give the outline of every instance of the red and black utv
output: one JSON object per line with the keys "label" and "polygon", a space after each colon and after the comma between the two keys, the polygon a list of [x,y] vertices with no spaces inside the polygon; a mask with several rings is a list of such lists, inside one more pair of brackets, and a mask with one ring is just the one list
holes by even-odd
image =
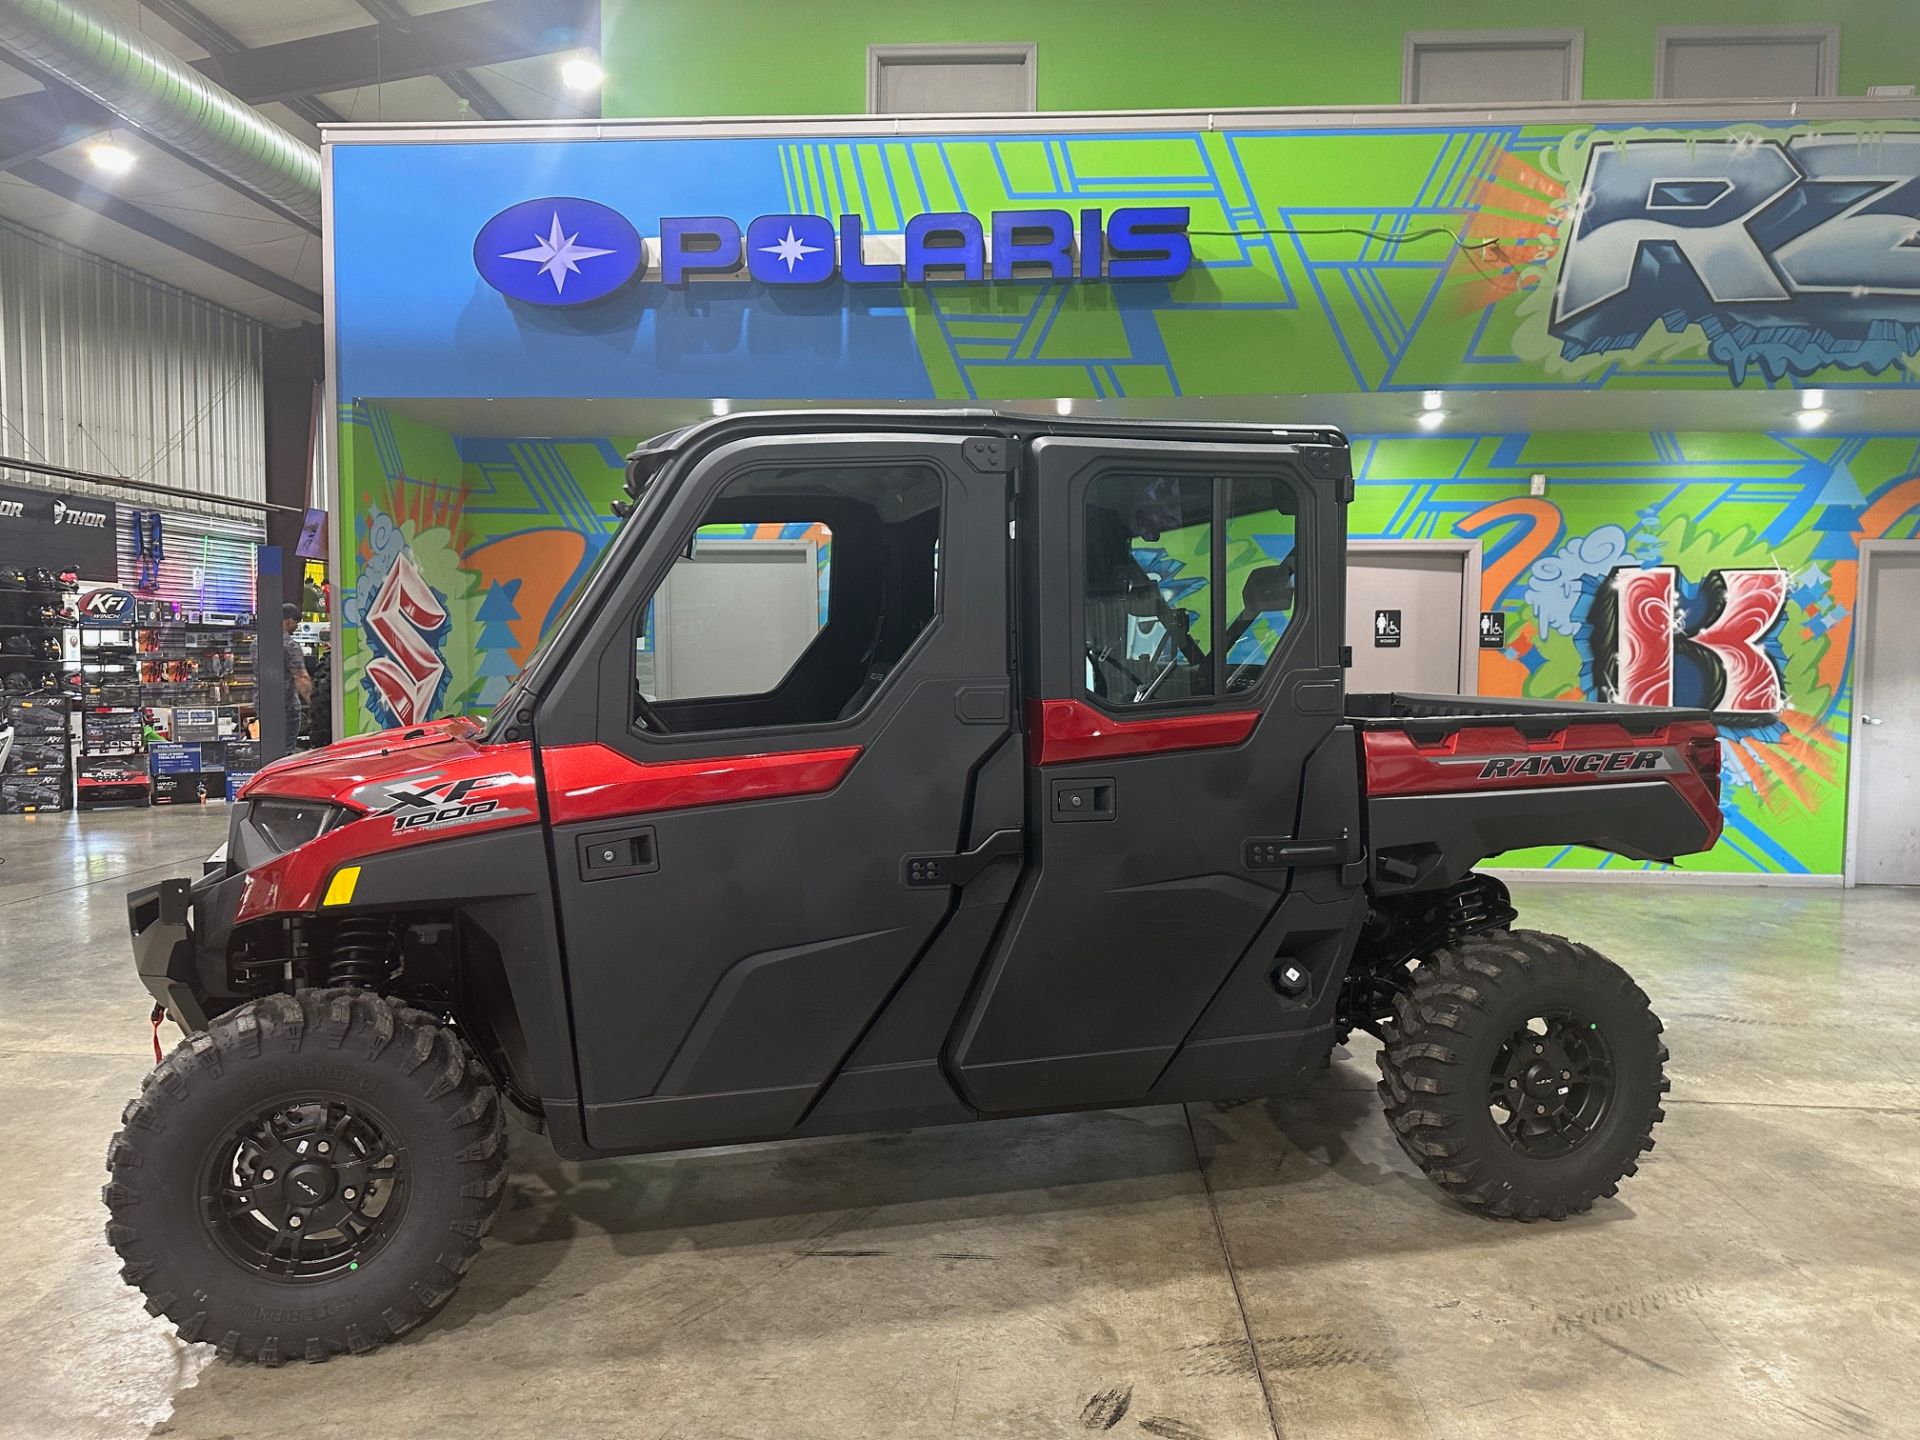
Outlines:
{"label": "red and black utv", "polygon": [[1335,429],[1047,420],[986,413],[742,415],[662,436],[630,458],[624,522],[549,639],[485,722],[457,718],[349,740],[266,767],[241,792],[226,847],[204,874],[129,897],[137,970],[186,1037],[155,1071],[109,1148],[108,1233],[131,1281],[188,1337],[265,1363],[369,1349],[420,1323],[445,1302],[478,1250],[506,1180],[502,1110],[520,1112],[576,1158],[1101,1107],[1266,1096],[1307,1084],[1354,1027],[1380,1037],[1385,1111],[1411,1158],[1453,1196],[1494,1216],[1562,1218],[1615,1191],[1662,1117],[1662,1028],[1628,975],[1582,944],[1516,928],[1506,888],[1473,866],[1516,846],[1580,844],[1646,860],[1700,851],[1718,838],[1718,740],[1699,711],[1345,692],[1342,611],[1349,448]]}

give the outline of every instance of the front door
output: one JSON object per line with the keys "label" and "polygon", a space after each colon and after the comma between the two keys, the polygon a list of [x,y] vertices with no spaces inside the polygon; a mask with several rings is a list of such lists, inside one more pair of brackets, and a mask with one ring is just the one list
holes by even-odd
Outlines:
{"label": "front door", "polygon": [[[997,746],[1013,743],[1006,615],[1007,476],[968,462],[1000,451],[957,436],[746,437],[718,448],[630,523],[650,525],[612,604],[604,605],[538,727],[588,1142],[614,1150],[786,1134],[796,1127],[951,913],[954,890],[913,875],[909,859],[964,850],[973,774]],[[812,567],[813,583],[794,582],[796,556]]]}
{"label": "front door", "polygon": [[[1291,943],[1272,928],[1301,865],[1337,866],[1356,858],[1357,797],[1350,731],[1341,746],[1340,555],[1345,448],[1054,439],[1036,442],[1020,525],[1036,527],[1022,596],[1023,674],[1027,705],[1029,862],[973,998],[948,1047],[949,1067],[966,1099],[985,1112],[1010,1112],[1225,1091],[1247,1095],[1282,1077],[1266,1065],[1305,1023],[1329,1023],[1330,999],[1306,981],[1290,1003],[1266,985]],[[1235,1080],[1191,1071],[1192,1039],[1218,1038],[1199,1068],[1242,1065]],[[1218,998],[1229,1015],[1218,1028],[1202,1019]],[[1329,783],[1303,783],[1324,752]],[[1247,978],[1259,995],[1242,1005],[1236,987]]]}

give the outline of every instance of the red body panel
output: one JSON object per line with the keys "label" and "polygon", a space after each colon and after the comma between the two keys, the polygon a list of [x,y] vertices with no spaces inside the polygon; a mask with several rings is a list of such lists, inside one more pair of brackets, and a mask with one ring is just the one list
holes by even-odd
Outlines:
{"label": "red body panel", "polygon": [[1371,729],[1363,732],[1365,787],[1368,798],[1420,795],[1497,793],[1501,790],[1588,786],[1655,779],[1674,785],[1708,826],[1715,842],[1725,821],[1719,806],[1719,743],[1715,727],[1707,721],[1675,721],[1652,730],[1631,731],[1615,721],[1574,721],[1548,735],[1529,737],[1511,725],[1467,725],[1424,743],[1402,729]]}
{"label": "red body panel", "polygon": [[476,727],[464,720],[433,727],[430,735],[390,731],[288,758],[259,773],[243,792],[243,799],[283,797],[329,801],[360,812],[315,839],[247,872],[235,923],[275,914],[315,910],[330,877],[342,864],[436,840],[540,823],[531,746],[526,743],[483,745],[469,739]]}
{"label": "red body panel", "polygon": [[751,799],[807,795],[829,791],[840,782],[862,751],[855,747],[640,763],[604,745],[588,743],[546,748],[541,755],[550,822],[555,825]]}
{"label": "red body panel", "polygon": [[1258,711],[1217,712],[1120,721],[1077,699],[1030,700],[1028,705],[1028,763],[1039,765],[1114,758],[1235,745],[1247,740],[1260,716]]}

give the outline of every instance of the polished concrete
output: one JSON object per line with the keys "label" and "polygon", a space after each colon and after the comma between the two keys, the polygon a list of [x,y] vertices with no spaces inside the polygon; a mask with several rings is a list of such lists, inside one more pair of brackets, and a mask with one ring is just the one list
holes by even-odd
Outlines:
{"label": "polished concrete", "polygon": [[1309,1095],[1281,1102],[1134,1110],[613,1163],[560,1164],[536,1137],[515,1134],[511,1196],[468,1282],[436,1324],[371,1357],[269,1372],[216,1361],[146,1317],[101,1237],[101,1157],[120,1108],[150,1064],[143,1000],[126,957],[124,890],[194,866],[224,824],[212,809],[0,819],[0,1433],[8,1437],[648,1437],[832,1440],[893,1436],[1474,1437],[1920,1435],[1912,1372],[1920,1350],[1919,892],[1526,883],[1517,892],[1526,922],[1585,938],[1633,968],[1668,1023],[1674,1088],[1658,1148],[1619,1198],[1565,1225],[1492,1223],[1454,1208],[1417,1175],[1388,1137],[1372,1094],[1370,1046],[1356,1046]]}

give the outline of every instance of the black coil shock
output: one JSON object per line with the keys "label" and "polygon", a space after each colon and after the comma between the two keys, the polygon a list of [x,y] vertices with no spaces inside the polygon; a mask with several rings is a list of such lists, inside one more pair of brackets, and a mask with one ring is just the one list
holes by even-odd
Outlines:
{"label": "black coil shock", "polygon": [[1508,926],[1518,913],[1511,904],[1509,892],[1504,884],[1491,876],[1471,874],[1446,892],[1442,901],[1443,918],[1452,939],[1485,930]]}
{"label": "black coil shock", "polygon": [[389,979],[395,970],[396,944],[391,921],[371,916],[342,918],[336,929],[328,975],[329,985],[375,988]]}

